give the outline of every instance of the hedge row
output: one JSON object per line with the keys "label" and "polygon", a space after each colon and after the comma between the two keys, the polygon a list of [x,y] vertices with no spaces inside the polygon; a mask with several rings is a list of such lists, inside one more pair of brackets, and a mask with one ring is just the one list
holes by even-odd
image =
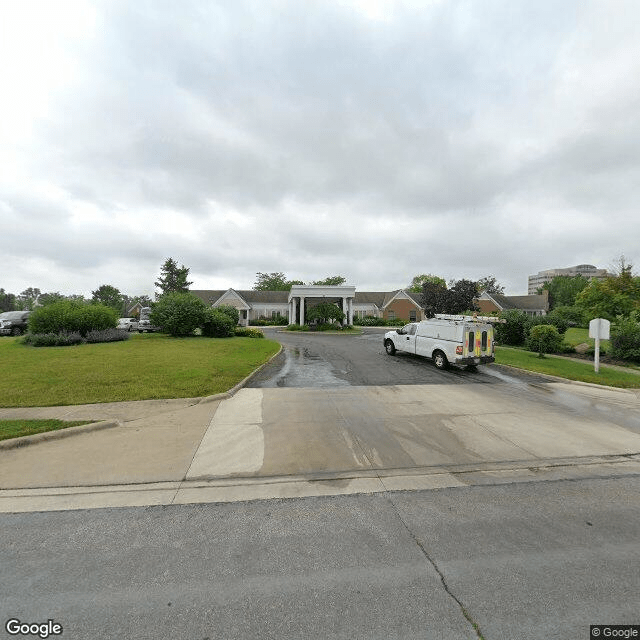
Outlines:
{"label": "hedge row", "polygon": [[86,336],[82,336],[79,332],[69,332],[29,333],[24,336],[22,340],[24,344],[30,345],[36,347],[69,346],[87,343],[96,343],[120,341],[129,340],[130,334],[126,331],[112,328],[103,330],[95,330],[87,332]]}

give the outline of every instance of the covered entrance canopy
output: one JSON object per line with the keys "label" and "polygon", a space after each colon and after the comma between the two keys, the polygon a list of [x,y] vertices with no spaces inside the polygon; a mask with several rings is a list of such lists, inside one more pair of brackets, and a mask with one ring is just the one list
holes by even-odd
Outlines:
{"label": "covered entrance canopy", "polygon": [[322,302],[330,302],[337,303],[345,315],[346,324],[353,325],[353,304],[355,296],[355,286],[324,286],[302,285],[293,285],[289,294],[288,301],[289,308],[288,315],[290,324],[304,324],[304,320],[305,304],[312,304]]}

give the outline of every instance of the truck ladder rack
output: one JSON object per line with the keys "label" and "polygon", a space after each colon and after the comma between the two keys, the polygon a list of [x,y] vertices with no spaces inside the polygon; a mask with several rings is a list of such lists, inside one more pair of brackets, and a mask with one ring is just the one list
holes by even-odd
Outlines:
{"label": "truck ladder rack", "polygon": [[505,323],[508,322],[504,319],[492,316],[482,316],[472,315],[474,316],[465,315],[435,314],[434,318],[439,319],[455,321],[477,322],[492,323]]}

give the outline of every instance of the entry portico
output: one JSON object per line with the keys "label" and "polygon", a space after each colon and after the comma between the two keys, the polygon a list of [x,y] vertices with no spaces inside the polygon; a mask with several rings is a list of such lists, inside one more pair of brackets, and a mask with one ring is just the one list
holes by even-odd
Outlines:
{"label": "entry portico", "polygon": [[338,303],[345,315],[346,322],[349,326],[353,325],[353,306],[355,295],[355,286],[334,286],[292,285],[288,298],[288,316],[290,324],[304,324],[305,303],[309,301]]}

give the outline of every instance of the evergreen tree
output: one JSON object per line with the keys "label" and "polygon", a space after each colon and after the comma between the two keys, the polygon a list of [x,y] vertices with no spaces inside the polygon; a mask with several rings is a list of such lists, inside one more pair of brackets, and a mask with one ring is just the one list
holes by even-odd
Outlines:
{"label": "evergreen tree", "polygon": [[181,293],[187,293],[192,282],[188,281],[189,269],[183,265],[179,268],[176,261],[169,257],[164,263],[161,268],[161,273],[154,285],[160,289],[160,294],[156,293],[156,299],[165,294],[170,292]]}

